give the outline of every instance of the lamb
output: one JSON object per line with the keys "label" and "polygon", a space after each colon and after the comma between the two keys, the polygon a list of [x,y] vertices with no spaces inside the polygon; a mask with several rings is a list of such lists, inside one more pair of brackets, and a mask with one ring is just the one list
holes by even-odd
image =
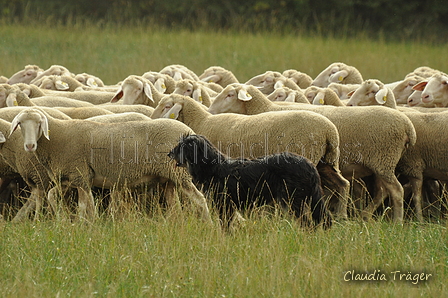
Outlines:
{"label": "lamb", "polygon": [[223,87],[225,87],[230,84],[236,83],[240,83],[236,77],[231,71],[219,66],[212,66],[208,68],[204,70],[204,71],[199,77],[200,80],[206,82],[212,82],[218,84]]}
{"label": "lamb", "polygon": [[24,83],[29,84],[32,80],[36,78],[38,74],[44,71],[43,69],[36,65],[26,65],[24,69],[17,72],[10,77],[6,82],[7,83],[13,85],[11,84]]}
{"label": "lamb", "polygon": [[176,81],[183,79],[188,79],[192,80],[199,81],[199,77],[191,70],[185,66],[183,65],[178,64],[175,64],[164,67],[162,70],[158,71],[162,74],[166,74],[170,76]]}
{"label": "lamb", "polygon": [[363,78],[361,74],[357,68],[353,66],[350,66],[344,63],[340,62],[336,62],[331,64],[319,74],[316,77],[313,81],[311,85],[319,87],[327,87],[330,83],[353,84],[360,84],[363,82]]}
{"label": "lamb", "polygon": [[186,167],[192,177],[195,184],[201,186],[204,192],[212,196],[213,201],[219,212],[220,218],[224,226],[228,227],[236,210],[251,209],[257,206],[270,205],[276,204],[284,209],[290,209],[298,219],[302,219],[302,223],[307,222],[304,218],[306,205],[310,206],[311,216],[315,226],[321,225],[325,228],[329,228],[332,223],[330,214],[322,200],[322,194],[321,181],[316,167],[306,158],[289,152],[284,152],[266,156],[256,159],[232,159],[224,155],[211,143],[205,137],[198,135],[189,135],[182,138],[178,145],[167,155],[176,161],[177,166]]}
{"label": "lamb", "polygon": [[267,98],[272,101],[278,101],[304,103],[309,104],[309,102],[303,92],[299,90],[294,90],[287,87],[279,87],[274,90],[271,94],[267,95]]}
{"label": "lamb", "polygon": [[130,75],[123,81],[118,91],[111,100],[112,103],[116,102],[121,99],[123,104],[141,104],[150,106],[155,108],[160,100],[164,95],[158,91],[150,81],[140,76]]}
{"label": "lamb", "polygon": [[[337,94],[331,89],[327,87],[325,88],[318,88],[321,89],[317,92],[312,101],[312,104],[317,105],[324,105],[341,106],[345,106],[345,103],[343,103]],[[306,96],[309,96],[309,92],[308,95]],[[314,87],[317,88],[319,87]],[[305,93],[306,95],[306,90]]]}
{"label": "lamb", "polygon": [[280,72],[267,71],[264,73],[256,76],[248,80],[245,84],[248,85],[253,85],[259,88],[261,92],[267,95],[273,92],[276,87],[280,87],[284,86],[294,90],[300,90],[299,86],[292,80],[283,76]]}
{"label": "lamb", "polygon": [[[166,154],[160,154],[166,148],[173,148],[180,136],[194,132],[183,123],[175,123],[165,119],[146,121],[139,121],[116,123],[100,123],[83,120],[67,120],[63,121],[53,118],[34,108],[30,108],[17,115],[11,123],[10,136],[15,136],[14,132],[20,125],[23,138],[22,145],[27,152],[33,152],[32,156],[36,156],[54,182],[64,182],[64,186],[77,188],[79,200],[79,217],[91,221],[95,219],[94,200],[90,188],[93,186],[110,189],[114,192],[126,187],[132,188],[145,184],[160,184],[166,187],[165,195],[168,205],[172,208],[178,206],[175,191],[176,187],[199,208],[204,219],[210,222],[210,216],[205,199],[193,184],[187,172],[183,170],[174,170],[170,167]],[[66,152],[70,152],[71,159],[67,159]],[[48,133],[51,129],[51,141]],[[4,145],[9,144],[9,139]],[[44,134],[45,138],[39,136]]]}
{"label": "lamb", "polygon": [[209,107],[213,99],[211,98],[217,95],[217,93],[207,88],[196,81],[185,79],[183,79],[176,82],[176,87],[173,93],[175,94],[179,94],[190,97],[204,105]]}
{"label": "lamb", "polygon": [[150,72],[146,72],[141,76],[144,78],[150,81],[154,86],[160,93],[170,94],[170,93],[174,92],[176,82],[172,77],[167,74],[163,74],[158,72],[148,71]]}
{"label": "lamb", "polygon": [[295,83],[302,89],[305,89],[310,86],[313,80],[308,74],[299,71],[294,69],[290,69],[283,71],[282,75],[290,79]]}
{"label": "lamb", "polygon": [[350,98],[349,94],[351,94],[362,84],[345,84],[335,83],[331,83],[328,85],[328,89],[329,88],[335,92],[341,100],[346,100]]}
{"label": "lamb", "polygon": [[[414,145],[416,141],[416,133],[414,127],[408,118],[397,110],[374,106],[353,108],[349,107],[343,107],[321,106],[301,104],[276,104],[261,96],[249,98],[245,96],[238,97],[238,94],[245,95],[247,91],[240,90],[248,87],[237,85],[229,85],[216,98],[208,110],[213,113],[236,113],[250,115],[256,115],[271,111],[296,110],[302,110],[313,111],[326,117],[335,124],[339,133],[341,148],[339,164],[341,171],[345,178],[349,180],[361,178],[374,174],[376,191],[373,202],[364,209],[361,214],[362,218],[366,220],[370,219],[373,213],[383,201],[384,197],[388,195],[393,203],[394,220],[401,223],[403,219],[403,189],[395,174],[395,169],[402,155],[408,147]],[[381,123],[381,125],[372,125],[372,123]]]}
{"label": "lamb", "polygon": [[32,80],[31,80],[30,84],[35,84],[35,83],[40,81],[42,77],[54,75],[60,76],[65,75],[69,76],[74,77],[74,74],[69,71],[66,67],[59,65],[52,65],[51,67],[46,70],[42,71],[44,72],[39,72],[39,74]]}
{"label": "lamb", "polygon": [[[348,182],[340,175],[338,163],[339,149],[339,138],[335,126],[327,119],[320,115],[306,111],[285,111],[281,113],[274,112],[256,116],[234,115],[229,114],[223,115],[212,115],[203,108],[201,104],[188,97],[176,94],[166,96],[161,100],[151,116],[154,119],[163,117],[177,119],[190,127],[198,134],[203,135],[228,156],[233,157],[253,158],[285,151],[290,151],[307,157],[316,164],[324,184],[341,196],[337,204],[335,212],[340,217],[346,218],[346,197],[348,189]],[[263,96],[256,87],[249,86],[258,92]]]}
{"label": "lamb", "polygon": [[107,123],[123,122],[136,121],[148,121],[152,120],[151,118],[140,113],[134,112],[126,112],[117,114],[110,113],[112,114],[99,115],[87,118],[85,120],[98,122]]}
{"label": "lamb", "polygon": [[391,89],[387,88],[381,81],[374,79],[370,79],[364,81],[359,88],[356,89],[351,96],[349,101],[347,102],[347,106],[361,106],[380,105],[386,107],[392,108],[396,109],[396,103],[394,95]]}
{"label": "lamb", "polygon": [[74,78],[82,84],[91,87],[103,87],[105,86],[103,82],[99,77],[86,73],[79,73],[81,74],[76,74]]}

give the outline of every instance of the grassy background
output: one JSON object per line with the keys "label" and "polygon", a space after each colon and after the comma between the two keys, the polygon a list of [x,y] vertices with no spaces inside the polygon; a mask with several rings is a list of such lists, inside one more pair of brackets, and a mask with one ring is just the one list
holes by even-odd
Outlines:
{"label": "grassy background", "polygon": [[[231,235],[223,235],[217,226],[209,226],[188,215],[172,218],[141,216],[137,214],[125,220],[113,222],[106,218],[90,226],[56,220],[20,224],[0,223],[0,296],[5,297],[320,297],[442,297],[447,294],[448,256],[446,224],[421,224],[407,223],[403,226],[395,226],[384,220],[366,223],[353,220],[326,231],[309,232],[300,230],[296,223],[277,215],[270,217],[251,214],[245,227]],[[232,70],[241,82],[268,70],[298,69],[314,77],[332,62],[339,61],[356,66],[366,78],[378,78],[386,82],[399,80],[416,67],[426,65],[447,72],[446,46],[403,42],[391,43],[370,40],[362,35],[355,39],[325,39],[320,37],[234,34],[219,32],[173,32],[152,27],[125,28],[85,26],[6,26],[0,26],[0,74],[8,77],[28,64],[36,64],[45,69],[54,64],[64,65],[74,73],[86,72],[99,76],[107,84],[113,84],[132,74],[141,74],[150,70],[157,71],[170,64],[181,63],[199,74],[209,66],[219,65]],[[344,282],[344,273],[350,270],[372,273],[377,269],[386,274],[388,282]],[[411,282],[392,280],[391,271],[425,273],[433,274],[430,280],[413,286]]]}

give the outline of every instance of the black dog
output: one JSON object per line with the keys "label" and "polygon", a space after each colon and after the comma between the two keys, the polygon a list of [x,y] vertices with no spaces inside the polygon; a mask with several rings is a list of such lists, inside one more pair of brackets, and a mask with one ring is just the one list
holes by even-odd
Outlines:
{"label": "black dog", "polygon": [[167,155],[176,161],[176,165],[186,167],[191,175],[195,184],[213,198],[213,202],[217,207],[223,224],[228,224],[236,209],[243,209],[275,203],[284,208],[290,207],[294,214],[300,219],[303,215],[304,204],[311,206],[311,216],[315,225],[322,224],[324,228],[329,228],[332,223],[330,214],[322,200],[321,180],[316,168],[308,159],[293,153],[279,153],[252,160],[244,159],[231,159],[224,155],[204,137],[199,135],[190,135],[182,138],[178,145]]}

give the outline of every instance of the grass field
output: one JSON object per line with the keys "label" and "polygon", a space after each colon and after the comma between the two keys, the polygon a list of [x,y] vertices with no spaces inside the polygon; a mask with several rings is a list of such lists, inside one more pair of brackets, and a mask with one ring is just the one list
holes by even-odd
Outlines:
{"label": "grass field", "polygon": [[[374,222],[364,223],[355,219],[336,225],[329,231],[308,232],[300,229],[297,223],[279,215],[263,216],[257,212],[248,215],[247,224],[233,234],[223,234],[217,225],[210,226],[187,214],[175,217],[149,216],[131,212],[125,220],[113,221],[105,217],[92,225],[53,220],[15,224],[4,222],[0,225],[0,297],[7,297],[444,297],[447,293],[448,267],[447,226],[445,222],[417,224],[409,221],[402,226],[394,225],[381,218]],[[447,72],[446,45],[415,44],[399,41],[392,43],[369,40],[365,35],[355,39],[326,39],[318,37],[234,34],[206,32],[172,32],[155,28],[122,28],[87,26],[62,27],[54,26],[29,27],[2,25],[0,29],[0,74],[8,77],[28,64],[36,64],[45,69],[54,64],[64,65],[74,73],[86,72],[99,76],[107,84],[113,84],[132,74],[141,74],[150,70],[157,71],[169,64],[180,63],[200,74],[208,66],[219,65],[231,70],[243,82],[256,75],[269,70],[297,69],[314,77],[332,62],[339,61],[356,66],[366,78],[378,78],[386,82],[398,80],[418,66],[426,65]],[[368,281],[355,281],[359,278],[377,279]]]}

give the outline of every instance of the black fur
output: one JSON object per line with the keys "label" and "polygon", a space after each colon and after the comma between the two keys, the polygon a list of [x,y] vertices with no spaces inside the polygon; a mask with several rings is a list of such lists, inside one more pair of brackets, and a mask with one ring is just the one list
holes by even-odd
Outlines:
{"label": "black fur", "polygon": [[256,206],[277,204],[283,207],[291,208],[295,216],[302,218],[304,202],[311,206],[312,219],[315,225],[322,224],[324,228],[329,228],[332,223],[330,214],[322,200],[322,191],[320,178],[316,168],[309,160],[296,154],[284,152],[250,160],[246,159],[231,159],[224,155],[204,137],[199,135],[190,135],[182,138],[178,145],[167,155],[176,161],[177,166],[186,166],[197,186],[202,187],[203,191],[212,196],[214,203],[217,207],[224,224],[228,223],[236,208],[242,210]]}

